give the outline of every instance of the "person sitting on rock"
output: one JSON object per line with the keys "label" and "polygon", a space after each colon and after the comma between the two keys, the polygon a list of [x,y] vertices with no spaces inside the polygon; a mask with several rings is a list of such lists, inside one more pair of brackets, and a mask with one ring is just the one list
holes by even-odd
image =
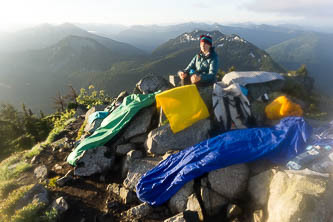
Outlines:
{"label": "person sitting on rock", "polygon": [[212,46],[212,38],[207,35],[200,35],[200,52],[196,55],[193,58],[187,67],[183,71],[179,71],[178,74],[181,80],[181,85],[191,84],[189,83],[195,84],[198,86],[203,86],[212,85],[216,80],[216,76],[218,68],[218,57]]}

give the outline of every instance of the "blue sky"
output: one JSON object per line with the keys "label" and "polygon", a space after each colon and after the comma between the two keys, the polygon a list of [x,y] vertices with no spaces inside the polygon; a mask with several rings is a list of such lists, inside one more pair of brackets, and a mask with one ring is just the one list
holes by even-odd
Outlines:
{"label": "blue sky", "polygon": [[8,30],[15,25],[33,25],[41,23],[52,23],[57,24],[65,22],[80,23],[94,23],[117,24],[131,25],[138,24],[172,24],[188,22],[215,22],[223,24],[251,22],[259,24],[274,24],[289,23],[305,25],[322,26],[328,26],[333,27],[333,0],[240,0],[236,1],[224,0],[165,0],[161,1],[155,0],[48,0],[8,0],[1,3],[0,12],[0,30]]}

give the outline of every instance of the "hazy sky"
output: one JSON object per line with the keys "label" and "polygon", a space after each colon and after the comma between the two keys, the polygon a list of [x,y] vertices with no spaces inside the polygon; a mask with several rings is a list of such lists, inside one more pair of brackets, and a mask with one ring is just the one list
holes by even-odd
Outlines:
{"label": "hazy sky", "polygon": [[203,1],[199,0],[135,0],[2,0],[0,7],[0,30],[8,30],[15,25],[32,25],[40,23],[61,23],[65,22],[80,23],[102,23],[132,25],[135,24],[171,24],[187,22],[217,22],[223,24],[246,22],[273,24],[284,23],[302,24],[333,27],[333,0],[240,0],[236,1],[228,0],[207,0]]}

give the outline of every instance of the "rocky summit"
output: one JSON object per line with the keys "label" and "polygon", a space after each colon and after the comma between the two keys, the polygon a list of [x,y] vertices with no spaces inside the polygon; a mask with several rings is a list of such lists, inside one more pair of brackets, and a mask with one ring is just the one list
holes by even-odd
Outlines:
{"label": "rocky summit", "polygon": [[[42,147],[37,155],[28,157],[25,161],[31,163],[33,167],[20,176],[16,181],[21,185],[31,185],[27,187],[24,195],[17,197],[20,203],[10,207],[12,212],[26,209],[33,204],[43,204],[45,213],[45,220],[55,214],[54,221],[102,222],[113,221],[163,221],[167,222],[176,221],[240,221],[257,222],[332,221],[332,180],[324,174],[302,174],[262,160],[229,166],[225,168],[214,170],[188,182],[165,203],[159,206],[151,206],[145,202],[141,202],[136,195],[136,185],[143,175],[171,155],[196,144],[209,138],[213,125],[210,118],[201,120],[181,132],[173,134],[168,123],[161,123],[159,114],[154,104],[139,111],[135,116],[118,135],[102,146],[85,151],[79,158],[74,168],[66,162],[68,156],[73,150],[78,140],[78,132],[83,130],[79,140],[83,141],[100,125],[102,121],[88,122],[89,114],[106,107],[96,106],[85,112],[77,110],[77,114],[71,121],[67,121],[64,132],[60,132],[56,141]],[[143,94],[171,88],[170,84],[162,78],[148,77],[137,84],[137,92]],[[262,104],[258,104],[252,112],[260,119],[264,119]],[[12,161],[8,165],[7,170],[15,170],[18,164]],[[192,36],[183,36],[182,41],[192,41]],[[243,41],[235,36],[232,41]],[[272,96],[278,92],[270,92]]]}

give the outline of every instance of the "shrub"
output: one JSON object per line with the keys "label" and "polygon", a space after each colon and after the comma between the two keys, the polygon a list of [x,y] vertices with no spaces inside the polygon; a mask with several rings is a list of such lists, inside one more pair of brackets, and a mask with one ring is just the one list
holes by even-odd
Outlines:
{"label": "shrub", "polygon": [[53,128],[47,138],[45,143],[43,144],[45,145],[49,144],[55,141],[56,136],[60,134],[70,122],[68,122],[74,115],[75,114],[75,110],[67,110],[64,112],[52,115],[47,118],[49,118],[51,119],[53,124]]}
{"label": "shrub", "polygon": [[106,95],[105,94],[104,90],[96,91],[93,85],[91,85],[88,87],[88,91],[83,88],[80,89],[80,94],[77,96],[76,101],[79,104],[83,105],[88,109],[89,109],[94,106],[98,105],[107,104],[112,102],[112,98]]}

